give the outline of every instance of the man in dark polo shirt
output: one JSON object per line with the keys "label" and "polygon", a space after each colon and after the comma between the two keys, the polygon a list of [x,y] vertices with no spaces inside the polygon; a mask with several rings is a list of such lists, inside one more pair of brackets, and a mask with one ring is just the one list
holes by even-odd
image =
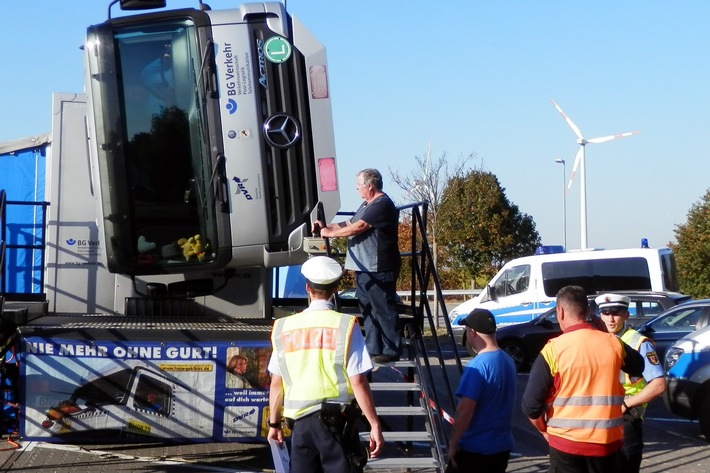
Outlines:
{"label": "man in dark polo shirt", "polygon": [[350,220],[326,225],[322,222],[315,222],[313,232],[320,230],[321,237],[348,237],[345,268],[355,272],[356,284],[356,293],[364,319],[366,345],[374,363],[383,363],[397,361],[401,354],[401,343],[398,322],[396,283],[401,263],[398,240],[399,211],[387,194],[382,191],[382,176],[377,169],[364,169],[357,174],[357,190],[364,201]]}

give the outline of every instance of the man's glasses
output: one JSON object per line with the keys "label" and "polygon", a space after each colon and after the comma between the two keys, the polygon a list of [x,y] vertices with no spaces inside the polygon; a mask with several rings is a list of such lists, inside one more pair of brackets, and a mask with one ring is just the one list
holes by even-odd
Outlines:
{"label": "man's glasses", "polygon": [[602,309],[601,312],[604,315],[610,315],[614,316],[622,314],[624,310],[620,308],[611,308],[609,309]]}

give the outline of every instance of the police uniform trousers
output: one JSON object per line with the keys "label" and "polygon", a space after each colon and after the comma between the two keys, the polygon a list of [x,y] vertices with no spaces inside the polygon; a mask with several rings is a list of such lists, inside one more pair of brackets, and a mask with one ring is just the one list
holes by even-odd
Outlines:
{"label": "police uniform trousers", "polygon": [[640,466],[642,458],[643,440],[642,430],[643,420],[628,414],[623,415],[624,439],[624,444],[622,448],[622,455],[623,469],[624,473],[638,473],[640,470]]}
{"label": "police uniform trousers", "polygon": [[296,420],[293,425],[291,441],[290,466],[290,473],[347,473],[357,471],[353,470],[346,457],[344,449],[320,419],[320,411],[311,414]]}
{"label": "police uniform trousers", "polygon": [[619,450],[606,456],[600,457],[577,455],[564,452],[558,450],[551,447],[549,448],[550,464],[549,473],[626,473],[621,468],[621,451]]}

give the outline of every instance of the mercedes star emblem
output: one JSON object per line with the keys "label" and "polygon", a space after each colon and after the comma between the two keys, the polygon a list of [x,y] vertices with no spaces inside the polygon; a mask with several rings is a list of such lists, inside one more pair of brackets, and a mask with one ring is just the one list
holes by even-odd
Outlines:
{"label": "mercedes star emblem", "polygon": [[295,144],[299,139],[301,133],[299,124],[295,118],[285,113],[278,113],[268,118],[264,125],[264,131],[265,137],[268,143],[277,148],[284,149],[289,148]]}

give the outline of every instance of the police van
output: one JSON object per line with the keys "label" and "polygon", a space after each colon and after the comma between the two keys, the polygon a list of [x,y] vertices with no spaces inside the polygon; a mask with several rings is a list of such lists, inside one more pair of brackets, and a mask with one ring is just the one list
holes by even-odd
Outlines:
{"label": "police van", "polygon": [[456,327],[459,321],[475,308],[483,308],[493,312],[498,325],[507,325],[528,321],[545,311],[555,306],[555,296],[563,286],[576,285],[583,287],[588,294],[611,291],[629,290],[678,291],[677,273],[674,255],[669,248],[632,248],[634,249],[590,250],[536,255],[518,258],[506,263],[479,295],[454,308],[449,315],[452,326]]}

